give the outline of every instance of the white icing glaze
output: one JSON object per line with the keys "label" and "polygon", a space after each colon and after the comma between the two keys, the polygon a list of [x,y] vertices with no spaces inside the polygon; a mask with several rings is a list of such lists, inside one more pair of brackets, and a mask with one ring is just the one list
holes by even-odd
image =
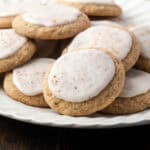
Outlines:
{"label": "white icing glaze", "polygon": [[33,24],[37,25],[41,25],[49,27],[60,25],[61,25],[73,22],[77,19],[80,14],[80,11],[77,9],[72,7],[61,5],[52,4],[50,5],[42,5],[31,10],[27,12],[22,16],[25,21],[30,23]]}
{"label": "white icing glaze", "polygon": [[70,2],[80,3],[89,4],[89,3],[92,4],[111,4],[109,5],[114,4],[114,0],[65,0],[63,1]]}
{"label": "white icing glaze", "polygon": [[19,4],[20,3],[19,0],[0,0],[0,17],[17,16],[15,15],[18,15],[21,11],[22,13],[22,10]]}
{"label": "white icing glaze", "polygon": [[8,57],[16,53],[19,49],[20,48],[27,42],[27,38],[21,36],[15,33],[16,32],[12,29],[1,29],[0,32],[0,59],[3,59]]}
{"label": "white icing glaze", "polygon": [[121,29],[122,26],[112,21],[103,20],[101,21],[91,21],[91,25],[94,26],[98,26],[102,25],[105,26],[103,25],[108,26],[110,26],[114,27],[112,26],[116,27],[120,27]]}
{"label": "white icing glaze", "polygon": [[91,48],[98,48],[96,49],[102,48],[107,50],[117,57],[118,59],[123,60],[127,56],[131,49],[132,45],[132,38],[130,34],[124,30],[123,29],[110,26],[99,25],[99,26],[92,27],[81,33],[77,35],[69,46],[68,48],[68,52],[70,52],[82,49]]}
{"label": "white icing glaze", "polygon": [[120,97],[127,98],[137,96],[145,93],[149,91],[150,89],[150,74],[143,71],[138,70],[134,69],[131,70],[127,73],[126,78],[125,86],[121,94],[120,93]]}
{"label": "white icing glaze", "polygon": [[44,75],[48,68],[50,64],[51,64],[55,61],[53,59],[43,58],[38,58],[40,59],[36,59],[23,66],[20,67],[13,70],[13,82],[19,91],[20,91],[24,94],[28,96],[33,96],[38,95],[42,93],[42,84]]}
{"label": "white icing glaze", "polygon": [[144,25],[136,26],[132,28],[131,27],[131,31],[133,31],[138,39],[140,43],[142,48],[141,55],[142,56],[145,58],[146,58],[150,59],[150,24],[148,25]]}
{"label": "white icing glaze", "polygon": [[111,57],[104,52],[93,49],[94,50],[89,50],[87,49],[86,51],[82,51],[78,52],[68,53],[59,58],[55,63],[52,69],[48,79],[49,88],[53,95],[58,98],[62,99],[69,102],[80,102],[87,101],[96,96],[103,90],[104,90],[106,86],[110,83],[114,76],[115,72],[115,66],[113,61]]}

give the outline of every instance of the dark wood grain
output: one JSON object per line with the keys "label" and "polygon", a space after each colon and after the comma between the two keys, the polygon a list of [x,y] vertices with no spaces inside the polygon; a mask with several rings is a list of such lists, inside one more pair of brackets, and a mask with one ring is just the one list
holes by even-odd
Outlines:
{"label": "dark wood grain", "polygon": [[89,149],[93,150],[98,149],[102,149],[100,148],[105,147],[105,149],[109,148],[111,145],[111,149],[119,149],[119,150],[123,148],[126,149],[136,149],[134,148],[143,149],[141,150],[146,149],[146,150],[150,149],[150,145],[149,138],[145,137],[150,135],[150,126],[145,126],[129,128],[115,129],[96,130],[74,129],[69,129],[55,128],[45,127],[27,124],[8,119],[1,117],[0,118],[0,150],[76,150],[83,149],[81,150]]}

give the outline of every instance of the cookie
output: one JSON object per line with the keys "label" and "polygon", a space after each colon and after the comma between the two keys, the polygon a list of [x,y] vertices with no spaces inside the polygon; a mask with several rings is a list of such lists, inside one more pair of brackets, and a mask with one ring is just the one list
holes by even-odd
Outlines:
{"label": "cookie", "polygon": [[130,28],[130,30],[134,32],[141,45],[141,54],[139,60],[137,62],[136,66],[137,68],[145,71],[150,73],[150,23],[148,26],[148,24],[146,25],[141,25]]}
{"label": "cookie", "polygon": [[113,17],[120,16],[122,12],[121,8],[112,0],[55,0],[56,2],[61,3],[68,5],[73,6],[80,9],[81,11],[90,16],[108,16]]}
{"label": "cookie", "polygon": [[15,33],[16,32],[12,29],[1,29],[0,32],[0,73],[3,73],[9,71],[18,66],[23,64],[29,60],[30,60],[32,56],[33,56],[36,51],[36,47],[34,43],[26,38]]}
{"label": "cookie", "polygon": [[65,51],[66,52],[70,52],[82,50],[89,48],[105,49],[107,50],[115,56],[120,60],[121,60],[124,65],[126,71],[127,71],[134,66],[139,57],[140,53],[140,46],[138,41],[133,33],[127,30],[119,25],[109,25],[112,23],[104,23],[100,24],[99,22],[99,25],[95,26],[93,26],[89,28],[83,32],[77,35],[70,44]]}
{"label": "cookie", "polygon": [[[30,38],[36,39],[49,40],[53,40],[64,39],[75,36],[78,33],[89,27],[90,23],[90,22],[87,16],[76,9],[75,8],[61,5],[50,4],[52,5],[48,5],[37,7],[15,18],[13,22],[13,27],[17,33]],[[51,10],[50,12],[49,14],[49,10]]]}
{"label": "cookie", "polygon": [[8,1],[4,0],[1,0],[0,3],[0,28],[11,28],[12,24],[12,22],[16,15],[17,16],[21,11],[22,13],[22,10],[19,6],[18,2],[14,1],[6,0]]}
{"label": "cookie", "polygon": [[103,111],[103,112],[118,115],[120,115],[134,113],[145,110],[146,109],[149,107],[150,107],[150,83],[149,85],[150,78],[150,74],[139,70],[133,69],[129,71],[126,76],[125,86],[122,92],[118,98],[109,106],[104,110]]}
{"label": "cookie", "polygon": [[61,56],[49,70],[45,77],[44,82],[44,94],[45,100],[50,107],[55,111],[61,114],[72,116],[80,116],[89,115],[101,110],[111,104],[114,100],[120,93],[123,87],[124,83],[125,73],[124,68],[121,62],[115,58],[113,58],[109,55],[102,51],[96,50],[95,49],[91,50],[87,50],[85,51],[75,52],[66,54]]}
{"label": "cookie", "polygon": [[33,60],[27,64],[18,68],[14,69],[12,73],[10,73],[6,74],[4,81],[4,89],[7,95],[16,100],[25,104],[33,106],[42,107],[47,107],[47,105],[44,100],[44,98],[42,92],[42,84],[44,75],[49,65],[51,65],[54,61],[53,59],[39,58]]}

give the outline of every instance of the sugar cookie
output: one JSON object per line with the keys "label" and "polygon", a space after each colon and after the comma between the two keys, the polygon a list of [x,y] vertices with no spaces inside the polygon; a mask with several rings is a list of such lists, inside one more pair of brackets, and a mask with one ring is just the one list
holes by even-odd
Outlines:
{"label": "sugar cookie", "polygon": [[107,54],[105,52],[93,49],[94,50],[87,50],[85,51],[75,52],[66,54],[61,56],[49,70],[45,77],[44,84],[44,96],[49,106],[55,111],[61,114],[74,116],[78,116],[89,115],[103,109],[112,103],[114,100],[120,93],[123,87],[125,74],[124,68],[121,62],[115,58],[113,58]]}
{"label": "sugar cookie", "polygon": [[136,65],[136,67],[150,73],[150,23],[148,26],[148,24],[146,25],[141,25],[130,28],[130,30],[134,32],[141,45],[141,54],[139,59]]}
{"label": "sugar cookie", "polygon": [[[67,6],[62,5],[50,4],[52,5],[44,6],[36,7],[36,8],[29,11],[15,18],[13,22],[13,27],[16,31],[18,33],[27,37],[35,39],[43,39],[47,40],[52,39],[56,40],[59,39],[65,39],[74,36],[78,33],[89,27],[90,23],[90,22],[87,16],[75,8]],[[50,14],[49,12],[50,9]]]}
{"label": "sugar cookie", "polygon": [[126,79],[125,86],[122,92],[118,98],[109,106],[104,110],[103,111],[103,112],[113,114],[128,114],[137,112],[142,111],[150,107],[150,83],[149,85],[150,79],[150,74],[140,70],[132,69],[127,74]]}
{"label": "sugar cookie", "polygon": [[40,59],[35,59],[21,67],[14,69],[12,73],[8,73],[5,77],[4,82],[4,88],[6,93],[12,98],[28,105],[40,107],[46,107],[47,105],[44,100],[42,87],[43,78],[46,71],[49,65],[53,65],[51,64],[55,61],[53,59],[39,58]]}
{"label": "sugar cookie", "polygon": [[81,11],[90,16],[111,16],[115,17],[116,16],[120,16],[122,12],[121,8],[112,0],[55,0],[56,2],[61,3],[68,5],[73,6],[80,9]]}
{"label": "sugar cookie", "polygon": [[126,71],[127,71],[134,66],[139,57],[140,51],[140,46],[134,34],[131,32],[118,25],[118,26],[111,25],[108,23],[107,25],[103,23],[101,25],[99,22],[99,25],[91,27],[76,36],[71,43],[67,48],[65,51],[66,52],[70,52],[79,50],[83,50],[87,48],[95,48],[100,49],[100,48],[108,50],[111,53],[123,62]]}
{"label": "sugar cookie", "polygon": [[3,73],[9,71],[18,66],[25,63],[26,62],[33,56],[36,51],[36,47],[34,43],[26,38],[19,35],[15,33],[16,32],[12,29],[1,29],[0,32],[0,73]]}

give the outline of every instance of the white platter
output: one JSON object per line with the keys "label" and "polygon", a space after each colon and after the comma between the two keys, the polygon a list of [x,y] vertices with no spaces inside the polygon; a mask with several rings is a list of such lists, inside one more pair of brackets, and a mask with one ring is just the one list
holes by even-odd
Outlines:
{"label": "white platter", "polygon": [[[34,124],[42,125],[47,126],[61,127],[78,128],[94,128],[92,129],[101,128],[123,127],[145,124],[149,124],[150,122],[150,110],[148,110],[138,113],[130,115],[120,116],[109,116],[101,114],[95,114],[94,116],[86,117],[70,117],[57,114],[53,112],[49,109],[38,108],[27,106],[13,100],[7,96],[5,94],[1,88],[0,91],[0,115],[17,120]],[[146,24],[150,23],[150,1],[148,0],[117,0],[118,3],[122,6],[124,11],[124,15],[118,19],[116,20],[123,24],[128,25],[143,24],[147,23]]]}

